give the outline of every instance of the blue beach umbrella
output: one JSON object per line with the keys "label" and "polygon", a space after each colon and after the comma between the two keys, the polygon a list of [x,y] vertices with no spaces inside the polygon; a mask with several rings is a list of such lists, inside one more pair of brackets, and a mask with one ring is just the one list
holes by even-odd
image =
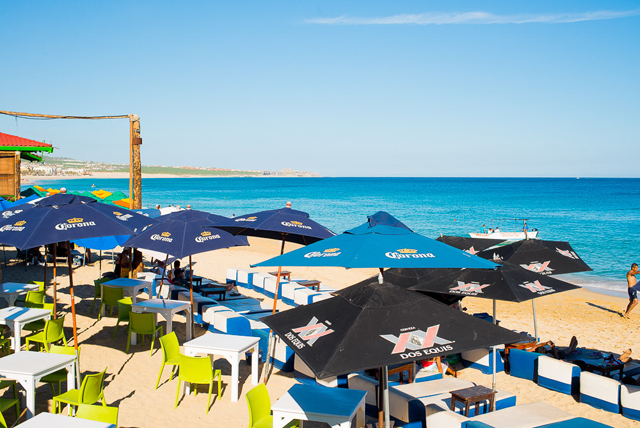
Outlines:
{"label": "blue beach umbrella", "polygon": [[163,253],[179,259],[189,256],[190,276],[191,303],[193,308],[192,264],[191,255],[236,246],[247,246],[248,242],[246,237],[235,236],[226,231],[210,227],[214,219],[222,225],[227,218],[195,210],[185,210],[158,217],[159,222],[136,236],[132,236],[124,245],[128,247],[139,248]]}
{"label": "blue beach umbrella", "polygon": [[[19,207],[0,213],[3,218],[0,222],[0,243],[14,246],[21,249],[32,248],[59,242],[103,236],[132,234],[157,221],[118,207],[108,206],[97,202],[93,199],[69,194],[57,194],[38,201],[31,207]],[[71,256],[69,251],[68,256],[70,287],[74,340],[74,345],[77,351],[78,341],[77,334]],[[11,211],[10,215],[3,215],[7,211]],[[54,305],[56,300],[54,287]]]}

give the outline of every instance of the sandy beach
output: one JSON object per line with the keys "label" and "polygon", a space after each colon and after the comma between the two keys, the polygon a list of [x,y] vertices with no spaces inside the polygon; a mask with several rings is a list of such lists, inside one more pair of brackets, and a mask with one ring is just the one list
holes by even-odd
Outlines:
{"label": "sandy beach", "polygon": [[[81,366],[83,373],[100,371],[107,367],[105,394],[108,405],[120,407],[120,427],[147,427],[204,426],[209,425],[237,427],[248,427],[248,413],[244,394],[252,388],[249,365],[241,361],[239,402],[233,404],[230,399],[230,365],[223,359],[217,359],[214,366],[222,370],[223,378],[222,398],[215,397],[209,414],[205,415],[206,393],[182,397],[177,410],[173,409],[177,381],[169,381],[169,369],[165,370],[159,390],[153,390],[161,363],[162,355],[157,341],[155,354],[149,356],[149,343],[134,345],[129,354],[124,352],[126,344],[126,328],[119,328],[115,340],[111,338],[117,317],[107,317],[97,320],[97,308],[90,314],[94,291],[93,281],[99,277],[95,253],[93,265],[75,268],[74,273],[79,340],[82,347]],[[623,319],[620,314],[626,306],[627,300],[595,293],[583,289],[538,299],[536,303],[539,332],[543,340],[552,340],[560,346],[566,346],[573,335],[577,336],[580,346],[618,353],[628,348],[636,350],[640,332],[638,325],[640,310],[632,313],[630,320]],[[617,427],[640,426],[638,422],[579,403],[574,398],[539,387],[535,383],[500,373],[497,377],[498,388],[517,394],[518,404],[542,401],[572,413]],[[198,275],[223,281],[227,267],[248,268],[250,264],[270,258],[279,252],[279,242],[250,238],[250,246],[218,251],[194,256],[194,270]],[[294,276],[314,278],[339,289],[375,274],[376,270],[331,268],[294,268]],[[534,331],[530,303],[514,304],[498,302],[498,318],[507,329]],[[8,266],[2,266],[2,281],[17,281],[42,280],[44,268],[11,263],[12,251],[7,251]],[[59,268],[59,310],[67,315],[65,319],[66,337],[72,338],[67,268]],[[268,383],[270,396],[274,402],[295,382],[292,374],[275,371]],[[48,385],[42,383],[37,390],[37,412],[50,410],[52,396]],[[491,377],[473,369],[459,371],[459,377],[487,386],[491,386]],[[462,302],[469,312],[491,312],[491,301],[467,298]],[[184,317],[178,316],[174,326],[181,344],[185,339]],[[260,294],[242,289],[244,294],[261,299],[263,308],[271,308],[273,301]],[[103,255],[103,271],[111,270],[110,256]],[[9,423],[13,422],[12,411],[4,413]],[[196,326],[196,337],[205,333],[204,329]],[[290,307],[281,302],[277,305],[282,311]],[[288,250],[296,248],[294,244],[286,246]],[[48,278],[52,277],[52,268],[48,269]]]}

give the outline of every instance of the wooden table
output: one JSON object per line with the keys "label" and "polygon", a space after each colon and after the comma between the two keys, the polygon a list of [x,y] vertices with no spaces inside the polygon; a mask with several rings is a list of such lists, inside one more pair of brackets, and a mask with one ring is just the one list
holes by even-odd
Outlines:
{"label": "wooden table", "polygon": [[599,362],[580,360],[582,359],[567,359],[567,361],[574,363],[578,362],[582,369],[592,373],[600,372],[599,373],[606,377],[612,378],[614,373],[619,371],[619,377],[620,381],[623,377],[623,374],[625,363],[615,364],[605,364],[604,361]]}
{"label": "wooden table", "polygon": [[115,428],[115,425],[111,424],[73,417],[66,416],[61,414],[55,414],[44,412],[18,425],[22,428],[40,428],[44,427],[51,428]]}
{"label": "wooden table", "polygon": [[[281,279],[285,279],[288,281],[290,281],[291,276],[291,272],[290,271],[282,270],[280,273],[280,275]],[[274,276],[277,277],[278,272],[276,271],[272,271],[274,272],[268,272],[269,274]]]}
{"label": "wooden table", "polygon": [[221,287],[215,286],[213,287],[204,287],[199,289],[199,292],[205,297],[212,294],[220,296],[219,297],[219,299],[223,301],[226,300],[226,294],[227,290],[226,287]]}
{"label": "wooden table", "polygon": [[34,416],[35,408],[35,398],[36,388],[42,377],[62,369],[68,370],[67,379],[67,390],[75,389],[75,356],[40,352],[25,351],[0,358],[0,378],[14,379],[24,388],[26,395],[27,418]]}
{"label": "wooden table", "polygon": [[214,355],[222,355],[231,365],[232,370],[231,391],[231,402],[238,402],[239,365],[240,357],[247,352],[252,352],[251,365],[252,383],[257,386],[259,379],[259,372],[258,368],[259,338],[257,337],[238,336],[225,334],[205,333],[204,335],[185,343],[184,344],[184,354],[190,356],[194,356],[200,353]]}
{"label": "wooden table", "polygon": [[23,327],[28,323],[42,319],[46,320],[50,319],[51,314],[51,310],[46,309],[30,308],[19,307],[11,306],[0,310],[0,325],[7,325],[12,330],[13,334],[11,345],[16,353],[21,351],[21,332]]}
{"label": "wooden table", "polygon": [[452,396],[451,403],[451,410],[455,412],[455,405],[458,400],[465,405],[465,412],[464,416],[468,417],[470,405],[475,403],[475,411],[476,417],[479,413],[479,405],[481,401],[489,400],[489,412],[494,411],[495,399],[495,392],[491,389],[480,385],[467,388],[451,391]]}
{"label": "wooden table", "polygon": [[[131,307],[132,312],[141,313],[149,312],[162,315],[166,322],[166,329],[165,334],[168,334],[172,332],[172,319],[175,314],[185,311],[186,315],[186,340],[190,340],[193,336],[193,315],[191,311],[191,303],[188,301],[184,301],[164,299],[150,299],[133,304]],[[131,345],[135,345],[137,342],[137,335],[132,332],[131,337]]]}
{"label": "wooden table", "polygon": [[9,306],[14,306],[16,301],[18,297],[22,295],[26,295],[28,291],[39,291],[39,285],[35,284],[20,283],[10,282],[0,284],[0,297],[4,298],[7,302]]}
{"label": "wooden table", "polygon": [[322,386],[315,386],[300,384],[295,384],[288,391],[271,406],[273,414],[273,428],[283,428],[293,420],[326,422],[333,427],[350,428],[354,419],[356,428],[364,427],[365,401],[366,391],[353,390],[341,388],[329,388]]}
{"label": "wooden table", "polygon": [[309,288],[314,289],[319,292],[320,285],[320,281],[315,279],[313,280],[296,281],[298,284]]}

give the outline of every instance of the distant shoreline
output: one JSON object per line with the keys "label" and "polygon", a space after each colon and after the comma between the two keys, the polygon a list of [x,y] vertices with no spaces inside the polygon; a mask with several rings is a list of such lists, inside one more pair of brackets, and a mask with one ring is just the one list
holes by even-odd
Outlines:
{"label": "distant shoreline", "polygon": [[[90,175],[66,175],[44,176],[37,176],[21,175],[21,184],[25,185],[35,183],[39,181],[69,180],[82,179],[128,179],[130,174],[122,172],[95,172]],[[203,175],[181,174],[164,174],[142,173],[142,179],[165,178],[250,178],[317,178],[317,177],[293,175],[245,175],[241,174],[235,175]]]}

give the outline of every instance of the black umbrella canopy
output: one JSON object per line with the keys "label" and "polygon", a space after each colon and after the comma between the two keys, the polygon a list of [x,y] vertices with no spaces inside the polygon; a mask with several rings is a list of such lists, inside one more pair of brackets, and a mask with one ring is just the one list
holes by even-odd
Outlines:
{"label": "black umbrella canopy", "polygon": [[496,270],[474,269],[465,269],[449,273],[409,287],[411,290],[443,293],[458,296],[469,296],[502,301],[522,302],[542,296],[577,289],[581,287],[549,276],[544,276],[510,263],[505,263]]}
{"label": "black umbrella canopy", "polygon": [[456,353],[466,350],[519,341],[520,335],[450,308],[427,297],[404,289],[391,283],[367,280],[340,291],[336,297],[269,316],[261,319],[278,334],[311,369],[319,379],[364,369],[375,368]]}
{"label": "black umbrella canopy", "polygon": [[488,260],[499,261],[507,261],[514,264],[518,264],[524,268],[545,275],[550,275],[592,271],[592,270],[577,254],[568,242],[560,241],[532,240],[522,240],[494,249],[490,249],[481,252],[477,255]]}
{"label": "black umbrella canopy", "polygon": [[504,242],[502,239],[489,239],[475,238],[452,236],[443,235],[435,239],[436,240],[474,255],[486,249]]}

